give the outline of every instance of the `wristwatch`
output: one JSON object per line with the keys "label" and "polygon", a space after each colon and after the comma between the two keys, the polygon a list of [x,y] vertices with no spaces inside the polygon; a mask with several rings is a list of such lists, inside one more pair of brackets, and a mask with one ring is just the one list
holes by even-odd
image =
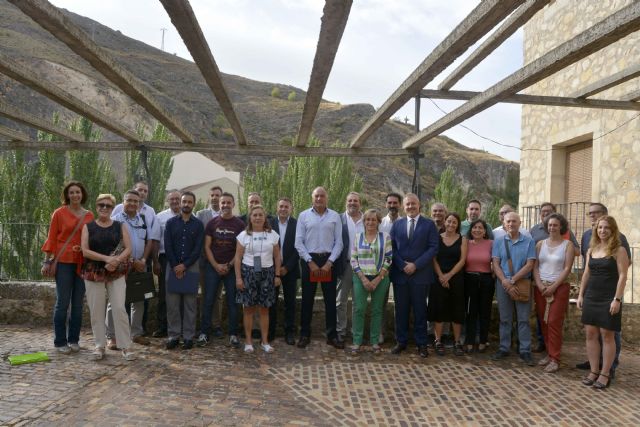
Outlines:
{"label": "wristwatch", "polygon": [[614,296],[614,300],[620,302],[621,302],[621,298],[615,297]]}

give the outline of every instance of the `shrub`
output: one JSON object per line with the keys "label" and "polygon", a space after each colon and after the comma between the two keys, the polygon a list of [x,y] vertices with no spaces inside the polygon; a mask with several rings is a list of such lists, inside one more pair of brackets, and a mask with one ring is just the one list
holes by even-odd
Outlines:
{"label": "shrub", "polygon": [[295,91],[291,91],[288,95],[287,99],[289,100],[287,101],[295,101],[297,96]]}
{"label": "shrub", "polygon": [[271,97],[278,98],[280,98],[280,91],[278,87],[274,87],[271,92]]}

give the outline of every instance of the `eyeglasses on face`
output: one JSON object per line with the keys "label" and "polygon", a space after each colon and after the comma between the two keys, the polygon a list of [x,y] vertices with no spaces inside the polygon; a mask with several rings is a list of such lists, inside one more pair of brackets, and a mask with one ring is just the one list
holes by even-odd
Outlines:
{"label": "eyeglasses on face", "polygon": [[98,208],[105,209],[113,209],[114,206],[111,204],[102,203],[98,203],[97,206]]}

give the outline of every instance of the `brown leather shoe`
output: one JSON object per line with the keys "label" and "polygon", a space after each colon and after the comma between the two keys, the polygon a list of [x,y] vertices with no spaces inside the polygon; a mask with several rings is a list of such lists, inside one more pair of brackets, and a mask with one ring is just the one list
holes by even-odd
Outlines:
{"label": "brown leather shoe", "polygon": [[132,339],[133,342],[142,345],[146,345],[144,346],[150,345],[150,341],[149,339],[145,337],[140,335],[141,336],[137,336]]}

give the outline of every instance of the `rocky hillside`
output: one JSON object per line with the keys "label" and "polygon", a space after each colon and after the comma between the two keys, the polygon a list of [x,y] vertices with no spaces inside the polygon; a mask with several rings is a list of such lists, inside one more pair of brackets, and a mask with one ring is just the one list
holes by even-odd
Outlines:
{"label": "rocky hillside", "polygon": [[[120,64],[160,92],[160,100],[171,113],[177,115],[196,136],[204,140],[214,137],[233,141],[216,101],[197,68],[192,62],[167,53],[126,36],[87,18],[68,13],[69,17],[85,29],[95,42],[109,50]],[[0,0],[0,51],[18,60],[45,79],[78,96],[114,119],[131,128],[140,122],[149,127],[155,122],[151,117],[64,45],[5,0]],[[298,88],[278,83],[259,82],[232,75],[223,76],[250,143],[265,144],[279,144],[295,135],[301,116],[305,92]],[[422,182],[427,195],[431,195],[440,172],[448,165],[453,165],[461,182],[472,189],[482,200],[489,201],[492,194],[503,193],[508,182],[513,183],[519,172],[518,164],[484,152],[470,149],[448,138],[439,138],[424,146],[425,157],[421,163]],[[375,111],[373,106],[366,104],[343,105],[332,102],[322,102],[313,131],[324,144],[349,141]],[[408,191],[413,175],[413,163],[409,158],[379,159],[356,159],[357,170],[363,175],[368,200],[378,200],[388,191]],[[4,101],[42,117],[50,117],[54,111],[59,111],[64,119],[70,119],[75,115],[11,79],[0,75],[0,96]],[[368,141],[367,145],[398,147],[413,131],[412,127],[391,120]],[[256,159],[211,155],[212,159],[228,168],[243,171]],[[271,97],[273,87],[279,87],[281,98]],[[292,90],[297,93],[293,102],[285,99]],[[105,131],[104,140],[120,139]],[[0,123],[14,127],[18,126],[0,118]]]}

